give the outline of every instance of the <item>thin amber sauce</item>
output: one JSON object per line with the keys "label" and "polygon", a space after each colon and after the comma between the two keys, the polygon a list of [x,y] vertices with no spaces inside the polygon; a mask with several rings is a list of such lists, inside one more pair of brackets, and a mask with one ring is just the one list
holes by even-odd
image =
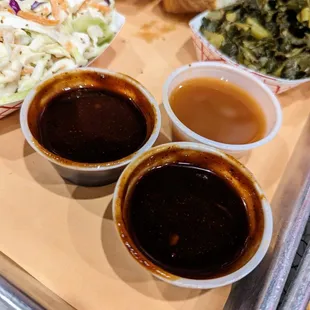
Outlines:
{"label": "thin amber sauce", "polygon": [[264,114],[260,106],[250,94],[241,88],[223,79],[211,78],[199,78],[185,81],[173,90],[170,97],[170,104],[173,111],[179,120],[187,127],[196,133],[208,139],[223,143],[232,144],[245,144],[257,141],[264,137],[266,130],[266,122]]}

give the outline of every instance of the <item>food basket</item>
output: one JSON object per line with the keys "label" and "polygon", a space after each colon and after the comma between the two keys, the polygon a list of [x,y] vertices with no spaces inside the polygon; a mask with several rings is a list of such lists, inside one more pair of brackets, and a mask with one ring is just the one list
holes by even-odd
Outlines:
{"label": "food basket", "polygon": [[201,61],[218,61],[229,64],[251,73],[261,80],[264,83],[276,94],[282,93],[303,83],[310,81],[310,79],[288,80],[274,77],[257,72],[235,62],[228,57],[223,54],[216,48],[200,33],[200,29],[202,22],[203,18],[208,15],[208,11],[205,11],[194,18],[190,21],[189,25],[192,31],[192,37],[198,60]]}
{"label": "food basket", "polygon": [[[125,22],[125,17],[122,15],[116,12],[115,19],[116,23],[115,25],[116,31],[114,36],[112,40],[104,47],[102,52],[96,57],[90,61],[87,65],[88,66],[104,53],[104,52],[111,44],[120,31],[123,26]],[[9,103],[10,104],[0,105],[0,119],[1,119],[17,110],[19,110],[21,106],[23,101],[21,100],[22,101],[17,101]]]}

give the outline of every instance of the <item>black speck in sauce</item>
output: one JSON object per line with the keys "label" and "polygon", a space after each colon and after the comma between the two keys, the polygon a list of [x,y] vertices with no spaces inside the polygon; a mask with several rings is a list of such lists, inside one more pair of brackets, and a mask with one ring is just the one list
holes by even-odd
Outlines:
{"label": "black speck in sauce", "polygon": [[140,178],[135,186],[129,199],[127,213],[129,231],[136,245],[151,261],[165,270],[175,275],[190,278],[206,278],[215,276],[241,256],[245,247],[249,233],[249,225],[246,208],[244,202],[230,184],[210,171],[185,164],[169,164],[164,166],[153,169]]}
{"label": "black speck in sauce", "polygon": [[143,144],[147,135],[147,128],[145,118],[140,110],[131,99],[116,93],[98,89],[90,88],[83,88],[79,89],[75,89],[61,93],[51,100],[43,111],[39,119],[40,141],[45,148],[57,155],[70,160],[83,163],[101,163],[118,160],[127,156],[138,150]]}

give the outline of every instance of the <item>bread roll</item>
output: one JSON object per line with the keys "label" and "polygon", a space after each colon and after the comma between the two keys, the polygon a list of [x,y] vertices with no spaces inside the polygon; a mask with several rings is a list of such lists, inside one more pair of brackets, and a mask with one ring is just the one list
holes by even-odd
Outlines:
{"label": "bread roll", "polygon": [[211,10],[218,9],[231,5],[237,2],[237,0],[163,0],[163,4],[164,8],[167,12],[174,13],[180,13],[201,12],[207,10]]}

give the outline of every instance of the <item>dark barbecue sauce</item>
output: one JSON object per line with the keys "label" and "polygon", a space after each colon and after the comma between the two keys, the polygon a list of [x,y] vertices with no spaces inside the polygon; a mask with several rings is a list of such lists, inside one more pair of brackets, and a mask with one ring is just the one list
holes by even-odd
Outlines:
{"label": "dark barbecue sauce", "polygon": [[43,111],[39,120],[40,140],[44,147],[53,153],[66,159],[82,163],[101,163],[118,160],[132,154],[140,148],[146,139],[147,131],[146,121],[142,113],[131,100],[119,94],[103,90],[91,88],[82,88],[80,89],[75,89],[61,93],[51,100]]}
{"label": "dark barbecue sauce", "polygon": [[129,230],[135,243],[142,252],[154,263],[170,273],[189,278],[206,278],[215,276],[232,263],[239,257],[245,247],[249,231],[249,226],[246,207],[237,192],[224,180],[210,171],[184,164],[170,164],[151,170],[137,182],[130,198],[127,214]]}

